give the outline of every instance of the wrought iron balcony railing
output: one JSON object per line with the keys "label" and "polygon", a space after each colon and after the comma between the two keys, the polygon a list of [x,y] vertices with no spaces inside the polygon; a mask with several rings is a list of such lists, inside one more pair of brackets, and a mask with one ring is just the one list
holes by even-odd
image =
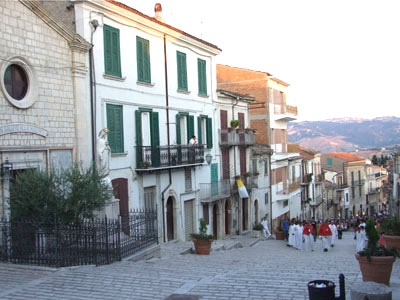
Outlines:
{"label": "wrought iron balcony railing", "polygon": [[149,146],[144,146],[136,147],[136,154],[137,162],[136,169],[142,171],[155,169],[170,168],[196,164],[200,164],[204,162],[204,145],[197,145],[193,146],[187,145],[171,145],[169,146],[159,146],[155,147]]}
{"label": "wrought iron balcony railing", "polygon": [[365,181],[363,178],[362,180],[352,181],[351,183],[352,187],[357,186],[364,185]]}
{"label": "wrought iron balcony railing", "polygon": [[208,183],[200,183],[200,201],[203,202],[210,202],[221,199],[227,198],[231,196],[231,184],[229,179],[225,179],[220,181]]}
{"label": "wrought iron balcony railing", "polygon": [[226,129],[220,129],[219,132],[219,144],[222,146],[236,146],[243,145],[241,146],[253,145],[255,144],[255,140],[254,133],[250,133],[245,131],[238,132],[235,130],[229,131]]}

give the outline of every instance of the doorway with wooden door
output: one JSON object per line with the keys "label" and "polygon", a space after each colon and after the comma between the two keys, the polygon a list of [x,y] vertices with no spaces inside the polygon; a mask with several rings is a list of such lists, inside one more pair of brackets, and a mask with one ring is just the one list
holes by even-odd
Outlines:
{"label": "doorway with wooden door", "polygon": [[216,202],[213,206],[213,233],[214,239],[217,239],[218,237],[218,205]]}
{"label": "doorway with wooden door", "polygon": [[167,237],[167,241],[174,240],[175,238],[174,216],[174,198],[170,196],[171,197],[168,197],[166,205],[166,213]]}
{"label": "doorway with wooden door", "polygon": [[231,233],[232,215],[231,202],[228,198],[225,202],[225,235],[230,235]]}
{"label": "doorway with wooden door", "polygon": [[258,211],[258,200],[255,200],[254,203],[254,222],[255,224],[260,223],[260,221]]}
{"label": "doorway with wooden door", "polygon": [[129,203],[128,184],[128,180],[125,178],[119,178],[112,180],[112,184],[115,198],[120,200],[119,205],[120,210],[121,226],[122,230],[125,234],[130,235],[129,212]]}
{"label": "doorway with wooden door", "polygon": [[248,230],[248,198],[242,198],[242,230],[244,231]]}

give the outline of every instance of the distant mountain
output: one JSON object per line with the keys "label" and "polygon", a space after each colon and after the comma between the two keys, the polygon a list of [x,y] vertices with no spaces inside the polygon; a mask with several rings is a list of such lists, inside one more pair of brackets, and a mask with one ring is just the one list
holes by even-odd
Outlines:
{"label": "distant mountain", "polygon": [[350,152],[359,149],[369,149],[386,147],[390,148],[400,144],[400,118],[394,117],[380,117],[373,119],[345,118],[332,119],[321,121],[290,122],[288,125],[288,142],[296,143],[324,152],[330,152],[343,151]]}

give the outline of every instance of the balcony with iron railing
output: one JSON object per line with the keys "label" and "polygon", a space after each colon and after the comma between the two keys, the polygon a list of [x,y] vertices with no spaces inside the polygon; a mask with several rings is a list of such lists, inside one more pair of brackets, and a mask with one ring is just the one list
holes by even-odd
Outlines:
{"label": "balcony with iron railing", "polygon": [[250,146],[255,144],[255,140],[254,133],[252,133],[244,131],[240,131],[234,130],[230,131],[227,129],[220,129],[219,132],[219,142],[220,146]]}
{"label": "balcony with iron railing", "polygon": [[370,195],[380,193],[381,189],[380,187],[369,187],[368,190],[367,194]]}
{"label": "balcony with iron railing", "polygon": [[168,146],[159,146],[155,147],[149,146],[144,146],[136,147],[136,156],[137,160],[136,171],[144,172],[175,168],[198,165],[204,163],[204,145],[172,145]]}
{"label": "balcony with iron railing", "polygon": [[311,183],[312,182],[312,178],[313,174],[312,173],[308,173],[310,174],[307,174],[303,176],[301,184],[303,185],[307,185]]}
{"label": "balcony with iron railing", "polygon": [[350,186],[346,183],[339,183],[341,184],[337,184],[337,188],[336,188],[338,192],[340,192],[349,187]]}
{"label": "balcony with iron railing", "polygon": [[351,183],[352,187],[357,186],[364,185],[365,181],[365,179],[361,179],[363,180],[359,180],[353,181]]}
{"label": "balcony with iron railing", "polygon": [[227,198],[231,196],[231,183],[229,179],[226,179],[215,182],[209,183],[200,183],[200,201],[204,203],[207,203],[212,202],[221,199]]}
{"label": "balcony with iron railing", "polygon": [[298,111],[296,106],[285,105],[275,104],[274,107],[274,112],[273,119],[276,121],[280,120],[289,121],[287,122],[292,121],[297,119]]}
{"label": "balcony with iron railing", "polygon": [[289,193],[291,193],[301,188],[300,180],[299,180],[289,183]]}

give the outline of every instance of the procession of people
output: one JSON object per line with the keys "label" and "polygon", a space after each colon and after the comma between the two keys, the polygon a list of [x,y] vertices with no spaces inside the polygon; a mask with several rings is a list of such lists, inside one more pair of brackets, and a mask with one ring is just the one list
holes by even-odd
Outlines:
{"label": "procession of people", "polygon": [[[328,220],[316,220],[313,218],[307,221],[301,221],[294,218],[290,220],[287,217],[283,222],[283,227],[288,247],[299,250],[312,252],[320,248],[315,245],[320,244],[323,252],[327,252],[336,245],[337,241],[343,239],[343,232],[352,230],[354,231],[355,249],[356,252],[363,251],[367,245],[366,226],[365,219],[356,217],[349,220],[336,220],[332,218]],[[374,216],[376,227],[382,238],[383,233],[379,227],[383,220],[381,216]],[[268,236],[270,236],[270,232],[268,230]]]}

